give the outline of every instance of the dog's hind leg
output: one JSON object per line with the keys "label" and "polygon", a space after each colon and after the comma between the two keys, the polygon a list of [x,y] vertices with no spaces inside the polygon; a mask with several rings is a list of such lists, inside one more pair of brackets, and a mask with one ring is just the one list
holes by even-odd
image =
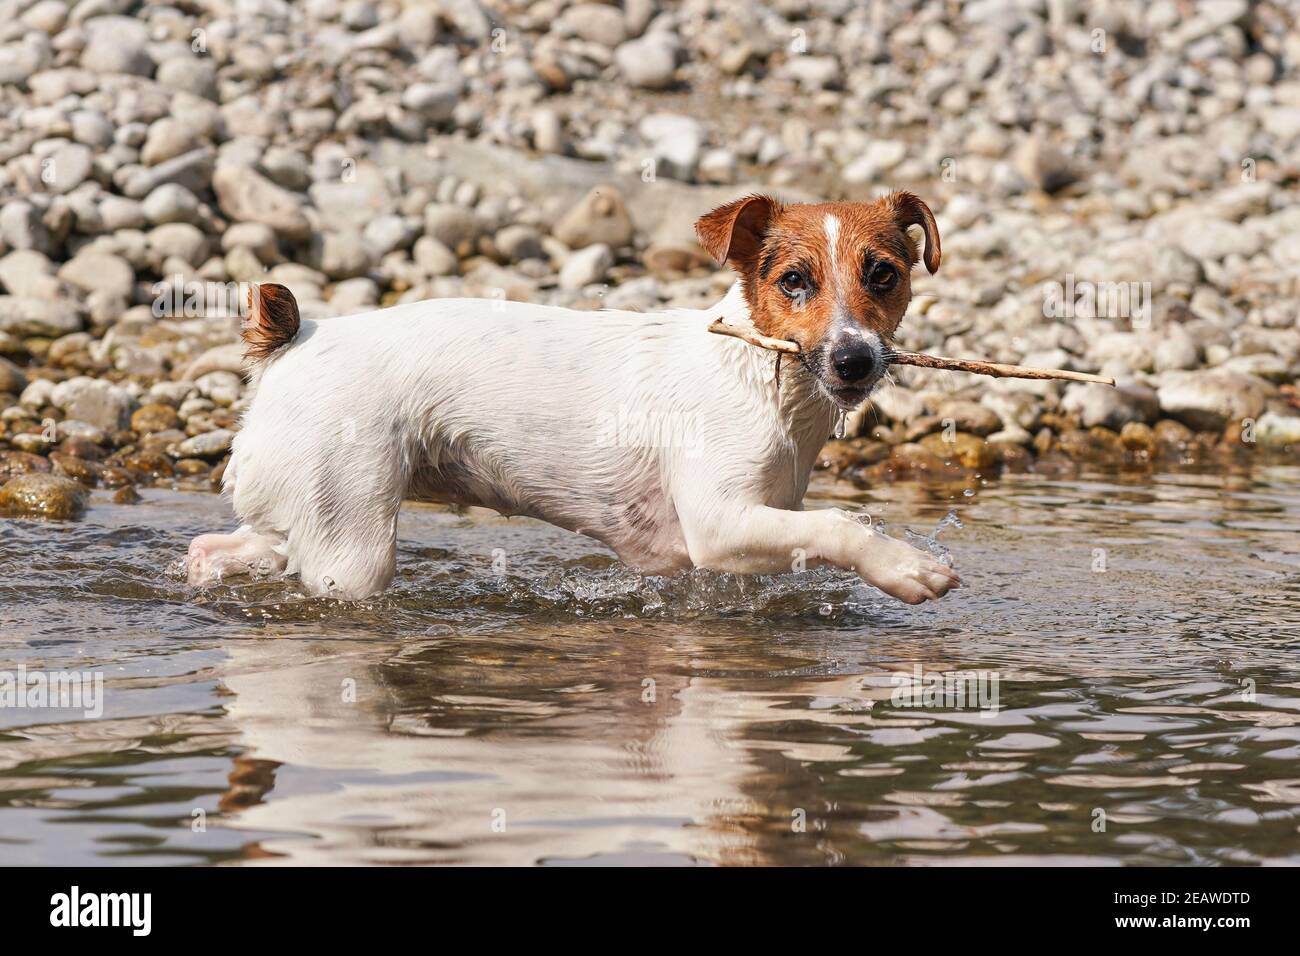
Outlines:
{"label": "dog's hind leg", "polygon": [[[283,535],[288,574],[298,574],[308,594],[359,600],[384,590],[395,574],[396,518],[417,450],[407,450],[393,424],[393,413],[379,406],[353,407],[345,402],[346,388],[309,400],[288,389],[303,383],[283,378],[287,365],[273,365],[262,380],[245,427],[236,438],[225,484],[239,519],[258,528],[274,529]],[[292,352],[277,362],[291,361]]]}
{"label": "dog's hind leg", "polygon": [[318,470],[314,492],[299,504],[287,535],[288,570],[299,574],[305,588],[310,594],[352,600],[365,598],[383,591],[394,577],[396,564],[396,521],[404,489],[399,467],[395,467],[391,456],[379,456],[360,467],[354,459],[351,465],[334,465]]}

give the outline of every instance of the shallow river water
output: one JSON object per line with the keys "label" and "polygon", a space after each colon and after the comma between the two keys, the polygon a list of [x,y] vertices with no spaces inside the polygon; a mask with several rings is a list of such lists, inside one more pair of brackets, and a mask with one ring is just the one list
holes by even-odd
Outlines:
{"label": "shallow river water", "polygon": [[229,526],[228,506],[217,496],[145,490],[146,503],[120,507],[97,497],[85,519],[69,525],[7,520],[0,525],[0,671],[102,673],[103,712],[0,706],[0,864],[400,863],[647,864],[1300,863],[1300,468],[1279,466],[1240,472],[1008,477],[976,487],[898,485],[865,491],[819,478],[809,506],[837,504],[883,519],[888,533],[930,532],[951,509],[962,521],[941,531],[966,586],[933,606],[909,608],[828,571],[749,581],[706,573],[646,580],[625,570],[596,544],[531,521],[412,507],[402,514],[398,582],[384,597],[358,605],[301,597],[283,580],[190,590],[173,568],[191,535]]}

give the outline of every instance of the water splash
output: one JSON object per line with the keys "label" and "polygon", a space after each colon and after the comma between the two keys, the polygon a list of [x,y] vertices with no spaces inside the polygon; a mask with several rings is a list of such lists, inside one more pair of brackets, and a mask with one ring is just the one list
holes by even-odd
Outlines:
{"label": "water splash", "polygon": [[886,524],[883,517],[877,518],[865,510],[856,512],[852,512],[851,516],[857,523],[879,534],[886,535]]}
{"label": "water splash", "polygon": [[960,529],[965,528],[955,510],[950,510],[937,524],[928,536],[914,532],[909,529],[903,529],[907,540],[915,546],[928,552],[945,565],[951,567],[954,562],[950,550],[938,541],[938,536],[943,529],[950,526]]}

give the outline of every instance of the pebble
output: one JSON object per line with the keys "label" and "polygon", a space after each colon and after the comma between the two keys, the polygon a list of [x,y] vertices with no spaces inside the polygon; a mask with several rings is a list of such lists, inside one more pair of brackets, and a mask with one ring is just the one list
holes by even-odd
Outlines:
{"label": "pebble", "polygon": [[693,117],[667,113],[655,113],[644,118],[638,125],[639,134],[647,141],[654,164],[654,174],[686,181],[691,180],[701,155],[704,138],[704,131],[701,123]]}
{"label": "pebble", "polygon": [[497,232],[492,241],[506,262],[516,262],[526,259],[546,259],[541,233],[533,227],[522,225],[511,225]]}
{"label": "pebble", "polygon": [[579,2],[568,7],[560,17],[559,27],[564,31],[606,48],[612,48],[623,42],[627,35],[627,25],[621,10],[603,3]]}
{"label": "pebble", "polygon": [[170,405],[151,403],[142,406],[132,414],[130,422],[131,429],[138,433],[144,434],[176,428],[181,424],[180,419],[175,409]]}
{"label": "pebble", "polygon": [[990,435],[1003,427],[1002,419],[991,409],[979,403],[968,401],[949,401],[940,405],[936,411],[937,417],[941,419],[946,427],[949,421],[957,431],[983,437]]}
{"label": "pebble", "polygon": [[122,16],[100,16],[87,21],[85,25],[88,39],[80,57],[80,65],[90,72],[100,74],[127,74],[147,76],[154,71],[154,63],[147,51],[149,37],[145,23],[132,17]]}
{"label": "pebble", "polygon": [[458,250],[472,247],[481,233],[481,226],[473,212],[461,206],[449,203],[430,204],[426,209],[424,219],[425,235],[437,241],[449,250]]}
{"label": "pebble", "polygon": [[113,495],[111,500],[116,504],[124,504],[129,505],[136,504],[143,500],[141,496],[133,485],[122,485]]}
{"label": "pebble", "polygon": [[125,300],[131,297],[135,283],[135,271],[127,261],[117,255],[83,251],[67,261],[58,271],[58,277],[88,293],[99,290],[115,298]]}
{"label": "pebble", "polygon": [[1157,394],[1162,411],[1198,431],[1221,432],[1228,423],[1258,417],[1264,409],[1269,391],[1264,382],[1251,376],[1210,370],[1164,373]]}
{"label": "pebble", "polygon": [[62,452],[53,452],[48,456],[52,466],[52,473],[74,479],[87,488],[93,488],[99,481],[99,466],[92,461]]}
{"label": "pebble", "polygon": [[138,206],[140,213],[150,224],[157,225],[176,222],[190,223],[196,225],[201,221],[199,200],[191,191],[176,183],[164,183],[152,191]]}
{"label": "pebble", "polygon": [[554,236],[570,248],[578,248],[598,244],[604,244],[616,249],[629,245],[633,239],[635,232],[623,193],[614,186],[602,185],[593,188],[557,221],[552,231]]}
{"label": "pebble", "polygon": [[56,520],[69,520],[77,518],[84,512],[88,497],[84,486],[79,482],[61,475],[34,473],[11,478],[0,487],[0,512],[13,516],[45,518]]}
{"label": "pebble", "polygon": [[226,428],[218,428],[213,431],[200,434],[181,442],[177,447],[177,454],[183,458],[203,458],[208,459],[219,458],[230,450],[230,442],[234,440],[235,434]]}
{"label": "pebble", "polygon": [[1155,432],[1148,424],[1137,422],[1129,422],[1123,425],[1119,436],[1122,446],[1130,452],[1149,458],[1156,452],[1158,446]]}
{"label": "pebble", "polygon": [[993,467],[994,463],[993,453],[988,444],[979,436],[957,432],[955,433],[936,433],[928,435],[920,440],[920,446],[932,455],[948,463],[953,463],[974,471],[981,471]]}
{"label": "pebble", "polygon": [[888,473],[892,475],[911,476],[917,474],[944,472],[947,468],[946,456],[937,453],[918,443],[907,442],[895,445],[891,449],[890,456],[887,462]]}
{"label": "pebble", "polygon": [[159,85],[169,90],[187,92],[207,100],[218,100],[218,92],[216,68],[212,60],[190,55],[182,55],[169,58],[159,65],[155,78]]}
{"label": "pebble", "polygon": [[21,394],[27,387],[27,379],[21,368],[6,358],[0,357],[0,392],[15,395]]}
{"label": "pebble", "polygon": [[49,472],[51,468],[50,462],[45,458],[37,454],[18,450],[0,450],[0,482],[4,482],[15,476],[28,474]]}
{"label": "pebble", "polygon": [[81,143],[67,143],[58,148],[42,161],[42,180],[49,191],[58,194],[69,193],[87,180],[93,170],[94,154],[90,147]]}
{"label": "pebble", "polygon": [[[139,481],[213,480],[249,399],[236,332],[242,282],[271,278],[291,286],[307,319],[432,297],[506,294],[542,303],[646,310],[716,302],[728,282],[696,244],[691,225],[700,212],[748,192],[867,197],[884,188],[915,187],[934,210],[943,238],[943,272],[912,274],[917,296],[897,335],[907,349],[1112,373],[1121,387],[1001,380],[907,368],[851,418],[834,466],[856,481],[903,474],[960,475],[967,468],[1069,467],[1069,460],[1197,460],[1217,441],[1246,454],[1295,456],[1300,195],[1288,184],[1300,138],[1297,10],[1272,3],[1257,17],[1242,0],[1154,5],[1137,18],[1098,17],[1074,3],[989,0],[943,6],[775,3],[757,20],[718,0],[681,4],[562,2],[504,14],[475,0],[390,4],[368,0],[163,6],[110,0],[20,2],[0,43],[0,81],[7,85],[0,221],[0,478],[51,470],[118,489]],[[161,296],[200,284],[229,301],[212,317],[210,295],[155,315]],[[1080,289],[1067,314],[1052,314],[1045,285]],[[1096,26],[1128,40],[1087,56]]]}
{"label": "pebble", "polygon": [[1113,389],[1080,384],[1067,385],[1059,406],[1064,411],[1077,415],[1085,428],[1101,426],[1116,430],[1121,429],[1126,422],[1152,422],[1158,417],[1161,405],[1156,392],[1149,387],[1133,383],[1122,383]]}
{"label": "pebble", "polygon": [[105,432],[112,432],[128,427],[135,400],[128,391],[108,381],[82,376],[77,376],[55,386],[51,396],[51,403],[61,409],[69,418],[79,420],[97,427]]}
{"label": "pebble", "polygon": [[1300,414],[1281,414],[1270,411],[1260,416],[1256,424],[1255,433],[1256,440],[1262,447],[1274,449],[1285,449],[1300,446]]}
{"label": "pebble", "polygon": [[675,46],[656,33],[620,45],[615,52],[614,58],[623,79],[632,86],[652,90],[663,90],[673,86],[675,79],[677,54]]}
{"label": "pebble", "polygon": [[560,272],[559,281],[561,288],[570,289],[579,289],[587,285],[603,281],[607,272],[614,262],[614,256],[608,245],[596,244],[573,252],[567,257]]}
{"label": "pebble", "polygon": [[224,166],[217,169],[212,178],[212,186],[221,210],[233,220],[240,222],[253,222],[268,226],[281,238],[292,240],[306,239],[311,233],[311,224],[303,210],[303,203],[299,197],[274,183],[254,170],[236,166]]}

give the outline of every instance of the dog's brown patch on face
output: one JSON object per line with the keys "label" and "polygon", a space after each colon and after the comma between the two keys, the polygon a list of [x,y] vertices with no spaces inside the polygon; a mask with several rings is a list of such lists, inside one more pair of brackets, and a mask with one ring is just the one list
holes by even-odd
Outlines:
{"label": "dog's brown patch on face", "polygon": [[925,260],[930,271],[937,271],[940,259],[939,237],[929,208],[911,193],[895,193],[871,203],[781,204],[767,197],[750,197],[720,208],[702,218],[696,227],[703,247],[720,260],[729,261],[742,277],[754,325],[763,334],[798,342],[805,351],[816,349],[837,317],[844,316],[888,341],[897,328],[911,298],[910,271],[919,259],[917,244],[906,232],[908,225],[921,225],[925,233]]}

